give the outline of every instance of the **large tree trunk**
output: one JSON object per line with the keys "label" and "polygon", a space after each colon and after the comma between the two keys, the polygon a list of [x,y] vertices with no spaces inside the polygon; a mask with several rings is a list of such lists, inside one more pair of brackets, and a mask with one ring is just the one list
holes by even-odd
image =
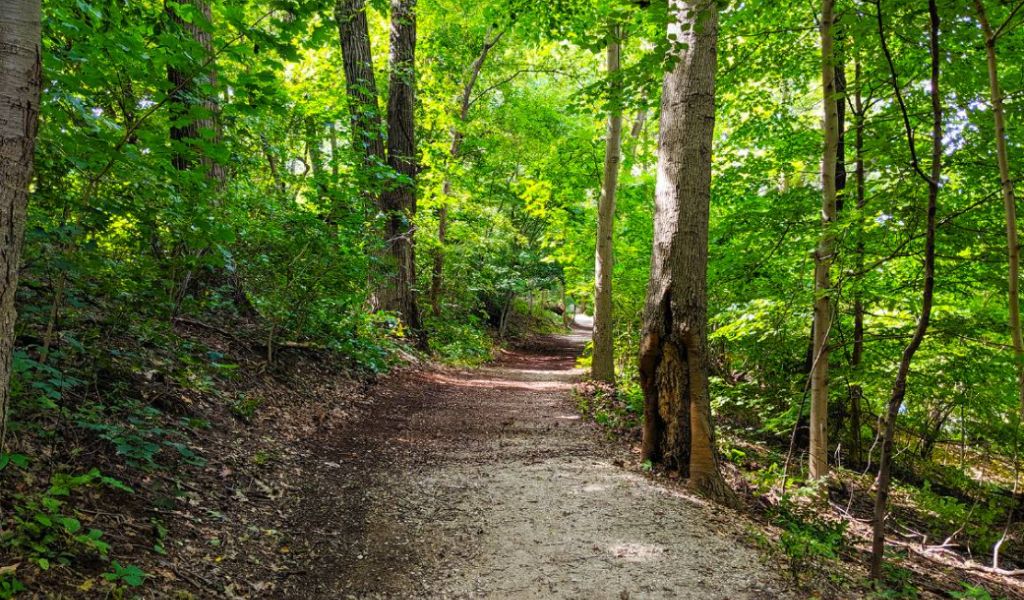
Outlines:
{"label": "large tree trunk", "polygon": [[41,10],[39,0],[4,0],[0,14],[0,91],[0,163],[0,230],[4,231],[0,245],[0,271],[4,274],[0,282],[0,452],[5,438],[10,398],[10,380],[16,316],[15,299],[25,226],[29,184],[32,175],[35,140],[38,120],[41,83]]}
{"label": "large tree trunk", "polygon": [[930,84],[932,127],[931,171],[929,176],[921,170],[914,145],[914,138],[896,76],[896,71],[885,41],[884,22],[880,3],[878,7],[878,24],[880,40],[891,71],[892,84],[902,113],[915,170],[928,184],[928,192],[922,308],[913,336],[903,352],[884,419],[884,431],[880,459],[874,515],[872,552],[870,572],[872,580],[881,581],[884,546],[884,531],[891,476],[891,464],[896,420],[906,394],[907,379],[913,357],[923,341],[929,327],[934,286],[936,212],[941,173],[942,143],[942,111],[939,84],[940,65],[939,46],[939,17],[935,0],[929,0],[931,73]]}
{"label": "large tree trunk", "polygon": [[[363,160],[364,166],[377,167],[385,163],[385,153],[378,94],[373,67],[365,0],[338,0],[335,6],[335,14],[338,27],[349,109],[353,147]],[[370,192],[368,205],[372,205],[375,194]]]}
{"label": "large tree trunk", "polygon": [[838,117],[836,99],[836,67],[833,36],[834,22],[834,0],[823,0],[821,22],[821,45],[822,61],[824,148],[821,170],[821,179],[823,188],[821,213],[822,233],[815,255],[814,289],[813,348],[811,371],[811,386],[809,472],[811,478],[821,478],[828,474],[828,448],[827,421],[829,388],[828,377],[829,349],[828,343],[832,322],[832,292],[830,282],[830,271],[834,249],[834,237],[832,226],[836,216],[836,162],[839,138]]}
{"label": "large tree trunk", "polygon": [[[357,172],[363,192],[364,212],[368,215],[386,212],[373,173],[385,166],[386,158],[381,115],[372,57],[365,0],[336,0],[335,14],[339,35],[345,79],[353,148],[360,160],[362,168]],[[370,271],[368,279],[369,305],[374,310],[387,308],[389,303],[385,299],[394,297],[393,291],[389,290],[390,279],[387,267],[390,263],[386,242],[382,248],[375,248],[370,257]],[[387,240],[387,228],[380,228],[374,233]]]}
{"label": "large tree trunk", "polygon": [[414,132],[416,19],[414,0],[391,0],[390,75],[387,109],[387,149],[381,135],[381,120],[368,29],[365,0],[337,0],[335,12],[343,58],[354,148],[361,154],[364,168],[369,171],[386,164],[401,177],[379,193],[367,186],[367,204],[375,204],[385,219],[383,249],[379,257],[381,271],[371,274],[370,285],[373,289],[372,308],[397,311],[406,326],[413,331],[420,346],[425,346],[426,340],[421,324],[415,294],[414,218],[416,210],[415,180],[418,169]]}
{"label": "large tree trunk", "polygon": [[426,339],[421,323],[416,298],[416,280],[414,245],[416,202],[416,181],[418,166],[414,131],[415,87],[416,0],[391,0],[390,60],[390,75],[387,111],[387,149],[388,165],[401,177],[381,194],[381,207],[387,221],[386,237],[388,260],[388,278],[380,297],[382,309],[398,311],[405,324],[416,334],[418,346],[425,347]]}
{"label": "large tree trunk", "polygon": [[599,199],[595,259],[595,306],[592,336],[593,348],[591,375],[592,379],[613,383],[615,379],[613,337],[612,295],[613,243],[615,200],[620,165],[622,120],[619,74],[620,55],[620,27],[613,25],[610,32],[607,54],[607,72],[610,80],[609,109],[602,193]]}
{"label": "large tree trunk", "polygon": [[[500,39],[504,32],[500,32],[491,40],[489,29],[484,38],[484,42],[480,53],[471,65],[468,79],[464,85],[460,100],[459,111],[459,122],[451,129],[451,140],[449,150],[449,158],[453,164],[459,155],[464,134],[461,128],[467,123],[472,99],[472,94],[481,71],[490,51]],[[443,283],[443,277],[449,213],[447,199],[452,196],[452,184],[450,175],[446,175],[443,182],[441,204],[438,210],[438,245],[433,254],[430,295],[433,316],[440,316],[440,305]]]}
{"label": "large tree trunk", "polygon": [[1019,289],[1020,265],[1020,256],[1017,227],[1015,192],[1009,166],[1003,97],[999,80],[996,50],[997,35],[993,30],[988,19],[982,0],[975,0],[975,7],[984,32],[991,99],[993,112],[995,140],[999,173],[1006,220],[1006,233],[1008,252],[1008,292],[1009,324],[1013,347],[1018,387],[1018,400],[1021,419],[1024,420],[1024,338],[1021,327]]}
{"label": "large tree trunk", "polygon": [[681,59],[665,77],[662,104],[651,273],[644,313],[644,332],[639,355],[639,372],[645,402],[642,458],[661,462],[689,478],[692,487],[717,500],[731,503],[735,499],[721,476],[715,448],[707,381],[707,302],[706,283],[712,144],[714,121],[718,21],[717,4],[712,0],[670,0],[669,38],[675,40],[673,52]]}
{"label": "large tree trunk", "polygon": [[[173,124],[170,128],[169,137],[176,146],[172,160],[175,167],[180,170],[190,170],[198,158],[208,177],[220,185],[226,180],[223,166],[212,158],[197,145],[197,140],[207,145],[220,143],[221,133],[218,102],[215,95],[200,93],[196,81],[202,79],[204,83],[212,87],[216,87],[217,75],[211,60],[213,50],[211,29],[212,21],[210,5],[206,0],[187,0],[202,16],[205,23],[185,22],[173,8],[165,2],[165,10],[171,22],[203,48],[203,58],[193,65],[179,66],[168,66],[168,80],[172,87],[172,98],[170,113]],[[206,114],[198,118],[189,118],[197,96],[202,96],[200,102]],[[206,73],[196,72],[206,64]]]}

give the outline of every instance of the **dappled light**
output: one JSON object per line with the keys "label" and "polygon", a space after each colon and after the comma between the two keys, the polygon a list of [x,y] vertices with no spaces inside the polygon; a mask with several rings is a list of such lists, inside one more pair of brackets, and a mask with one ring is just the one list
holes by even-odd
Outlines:
{"label": "dappled light", "polygon": [[1024,598],[1024,364],[1018,200],[1024,175],[1024,0],[557,0],[0,0],[0,598],[349,599],[573,599]]}
{"label": "dappled light", "polygon": [[613,544],[607,549],[615,558],[623,560],[627,562],[643,562],[655,560],[660,560],[664,558],[665,549],[659,546],[632,542]]}

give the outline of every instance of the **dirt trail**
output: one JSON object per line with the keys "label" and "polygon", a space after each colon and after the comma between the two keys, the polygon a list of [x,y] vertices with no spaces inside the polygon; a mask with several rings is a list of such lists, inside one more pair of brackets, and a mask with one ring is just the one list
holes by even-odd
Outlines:
{"label": "dirt trail", "polygon": [[289,518],[290,567],[275,596],[293,598],[731,598],[777,598],[785,595],[782,579],[739,539],[745,525],[737,515],[657,484],[620,466],[628,455],[575,413],[571,398],[574,359],[587,338],[580,329],[574,335],[541,337],[483,369],[410,374],[381,387],[373,417],[354,424],[330,443],[309,448],[305,488],[295,494],[296,502]]}

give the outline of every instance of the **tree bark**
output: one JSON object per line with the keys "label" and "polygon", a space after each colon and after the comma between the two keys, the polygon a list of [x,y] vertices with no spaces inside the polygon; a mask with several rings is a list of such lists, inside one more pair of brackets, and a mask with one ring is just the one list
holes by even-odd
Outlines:
{"label": "tree bark", "polygon": [[[335,15],[339,34],[346,85],[346,94],[348,99],[353,147],[362,159],[364,166],[377,167],[385,163],[385,152],[378,95],[373,66],[365,0],[338,0],[335,6]],[[368,205],[374,204],[376,193],[369,193]]]}
{"label": "tree bark", "polygon": [[882,426],[884,430],[880,459],[874,515],[870,577],[877,582],[881,582],[884,547],[884,531],[891,476],[891,464],[896,420],[905,397],[907,380],[913,357],[923,341],[929,327],[934,291],[935,242],[937,202],[941,176],[942,138],[942,110],[939,83],[940,68],[939,37],[940,20],[935,0],[929,0],[931,74],[930,86],[932,125],[931,175],[924,175],[917,159],[913,133],[896,77],[896,72],[885,41],[884,22],[880,2],[878,6],[878,24],[881,43],[891,70],[892,82],[903,115],[915,170],[928,182],[928,197],[924,265],[924,280],[921,312],[913,336],[903,352]]}
{"label": "tree bark", "polygon": [[669,39],[674,39],[673,52],[679,60],[665,76],[661,112],[651,271],[644,314],[644,326],[639,357],[639,372],[645,407],[642,453],[644,460],[659,461],[688,477],[691,487],[721,502],[734,503],[735,498],[721,476],[715,449],[707,382],[707,299],[706,284],[712,145],[714,122],[718,22],[717,3],[713,0],[670,0]]}
{"label": "tree bark", "polygon": [[[360,160],[359,183],[363,189],[363,211],[368,215],[385,212],[379,188],[371,174],[387,163],[378,93],[373,65],[365,0],[336,0],[335,15],[340,41],[353,148]],[[388,289],[389,279],[387,269],[380,265],[391,263],[386,256],[389,244],[386,240],[381,247],[371,251],[368,282],[370,308],[376,311],[386,307],[395,294]],[[381,238],[388,239],[386,226],[374,230]]]}
{"label": "tree bark", "polygon": [[[861,236],[863,232],[860,213],[866,205],[865,184],[865,167],[863,153],[864,118],[865,114],[861,89],[861,66],[858,61],[855,65],[854,117],[855,121],[855,169],[854,173],[856,201],[858,212],[857,222],[858,238],[855,251],[857,273],[863,272],[865,247]],[[849,389],[850,413],[850,461],[858,466],[862,460],[861,427],[861,401],[863,397],[863,389],[859,382],[851,385]],[[860,291],[854,290],[854,337],[850,365],[855,377],[859,377],[859,370],[863,358],[864,340],[864,304]]]}
{"label": "tree bark", "polygon": [[[834,69],[835,92],[834,101],[836,106],[837,130],[837,137],[835,167],[836,219],[840,219],[844,209],[848,176],[846,164],[846,104],[847,84],[842,29],[837,25],[833,30],[835,68]],[[848,415],[848,405],[844,403],[830,403],[828,413],[828,439],[839,437]],[[833,311],[838,311],[837,303],[832,306]]]}
{"label": "tree bark", "polygon": [[610,82],[609,97],[609,109],[602,193],[599,199],[595,256],[595,305],[592,335],[593,347],[591,377],[596,380],[615,383],[612,294],[613,248],[615,201],[621,155],[622,112],[621,107],[621,85],[618,79],[620,64],[620,27],[613,25],[610,32],[607,53],[607,71]]}
{"label": "tree bark", "polygon": [[0,230],[4,231],[0,244],[0,270],[3,274],[0,284],[0,452],[4,446],[9,409],[11,372],[16,314],[15,300],[24,234],[29,184],[32,176],[35,140],[38,124],[41,82],[41,9],[39,0],[4,0],[0,18],[0,91],[0,162]]}
{"label": "tree bark", "polygon": [[[322,147],[322,136],[321,125],[314,116],[307,116],[304,120],[304,128],[307,151],[313,181],[318,200],[322,201],[328,197],[328,189],[327,172],[325,168]],[[332,221],[338,216],[336,207],[330,207]]]}
{"label": "tree bark", "polygon": [[[449,159],[454,163],[460,152],[464,134],[461,128],[467,123],[471,104],[472,94],[481,71],[491,49],[498,43],[504,32],[500,32],[491,40],[489,29],[484,38],[484,42],[480,53],[471,65],[468,79],[464,85],[460,99],[459,112],[459,122],[451,129],[451,140],[449,150]],[[433,253],[430,295],[430,300],[433,316],[440,316],[440,302],[443,285],[443,276],[448,225],[448,200],[452,195],[452,183],[450,175],[446,175],[442,185],[441,205],[438,209],[438,246]]]}
{"label": "tree bark", "polygon": [[390,62],[390,74],[387,110],[387,163],[400,177],[381,193],[381,207],[387,222],[388,281],[384,285],[380,299],[382,308],[398,312],[406,325],[415,335],[419,346],[426,348],[426,338],[420,319],[416,296],[416,278],[414,244],[416,204],[416,181],[418,166],[414,127],[415,89],[416,0],[391,0]]}
{"label": "tree bark", "polygon": [[[219,115],[219,105],[215,95],[199,90],[196,81],[211,87],[216,87],[217,77],[215,66],[211,63],[206,73],[200,74],[196,73],[194,64],[183,68],[176,66],[167,66],[168,80],[173,90],[170,111],[172,124],[168,135],[176,147],[171,161],[177,170],[189,170],[194,166],[197,157],[207,176],[221,186],[225,180],[224,166],[205,153],[197,142],[205,139],[202,144],[219,144],[222,136]],[[212,16],[209,3],[205,0],[187,0],[200,13],[205,23],[187,22],[178,15],[174,8],[165,2],[165,11],[171,22],[203,48],[204,59],[213,54],[212,33]],[[201,97],[200,103],[206,114],[198,118],[190,117],[197,96]],[[201,65],[202,59],[194,62]]]}
{"label": "tree bark", "polygon": [[1009,324],[1014,354],[1018,387],[1018,401],[1020,418],[1024,421],[1024,337],[1021,326],[1019,288],[1020,265],[1015,192],[1009,166],[1003,97],[998,74],[998,65],[996,51],[997,35],[993,30],[988,19],[982,0],[974,0],[975,6],[985,39],[990,91],[993,113],[996,151],[1006,222],[1006,233],[1008,253],[1008,304]]}
{"label": "tree bark", "polygon": [[390,75],[386,116],[387,142],[382,137],[381,116],[373,67],[365,0],[338,0],[334,8],[342,52],[354,147],[361,156],[364,169],[373,170],[385,164],[399,176],[389,187],[378,192],[367,185],[367,205],[376,204],[385,221],[383,250],[379,257],[383,272],[371,274],[370,286],[373,290],[372,308],[396,311],[415,336],[419,347],[426,347],[426,338],[420,320],[415,291],[416,281],[414,245],[414,220],[416,209],[416,177],[418,169],[414,131],[416,19],[415,0],[392,0],[389,63]]}
{"label": "tree bark", "polygon": [[821,215],[822,233],[815,255],[813,341],[813,355],[811,369],[811,393],[809,459],[809,476],[814,479],[826,476],[829,470],[827,457],[828,451],[827,418],[829,389],[828,374],[829,349],[828,343],[832,320],[832,291],[830,281],[830,271],[835,243],[832,228],[836,215],[836,161],[838,150],[839,134],[836,98],[836,65],[834,49],[834,0],[822,0],[821,43],[822,63],[824,147],[821,176],[823,190]]}

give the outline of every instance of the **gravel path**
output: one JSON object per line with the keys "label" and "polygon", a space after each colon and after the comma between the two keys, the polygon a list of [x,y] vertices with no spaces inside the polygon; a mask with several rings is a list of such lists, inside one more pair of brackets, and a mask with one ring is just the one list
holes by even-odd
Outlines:
{"label": "gravel path", "polygon": [[339,439],[309,447],[304,485],[288,518],[291,568],[279,592],[290,598],[691,598],[704,600],[784,597],[786,586],[780,574],[740,540],[746,526],[742,517],[650,480],[621,466],[629,459],[621,445],[608,442],[600,430],[580,419],[572,404],[573,363],[586,338],[580,330],[574,335],[544,337],[482,369],[410,374],[380,387],[372,417],[353,424]]}

